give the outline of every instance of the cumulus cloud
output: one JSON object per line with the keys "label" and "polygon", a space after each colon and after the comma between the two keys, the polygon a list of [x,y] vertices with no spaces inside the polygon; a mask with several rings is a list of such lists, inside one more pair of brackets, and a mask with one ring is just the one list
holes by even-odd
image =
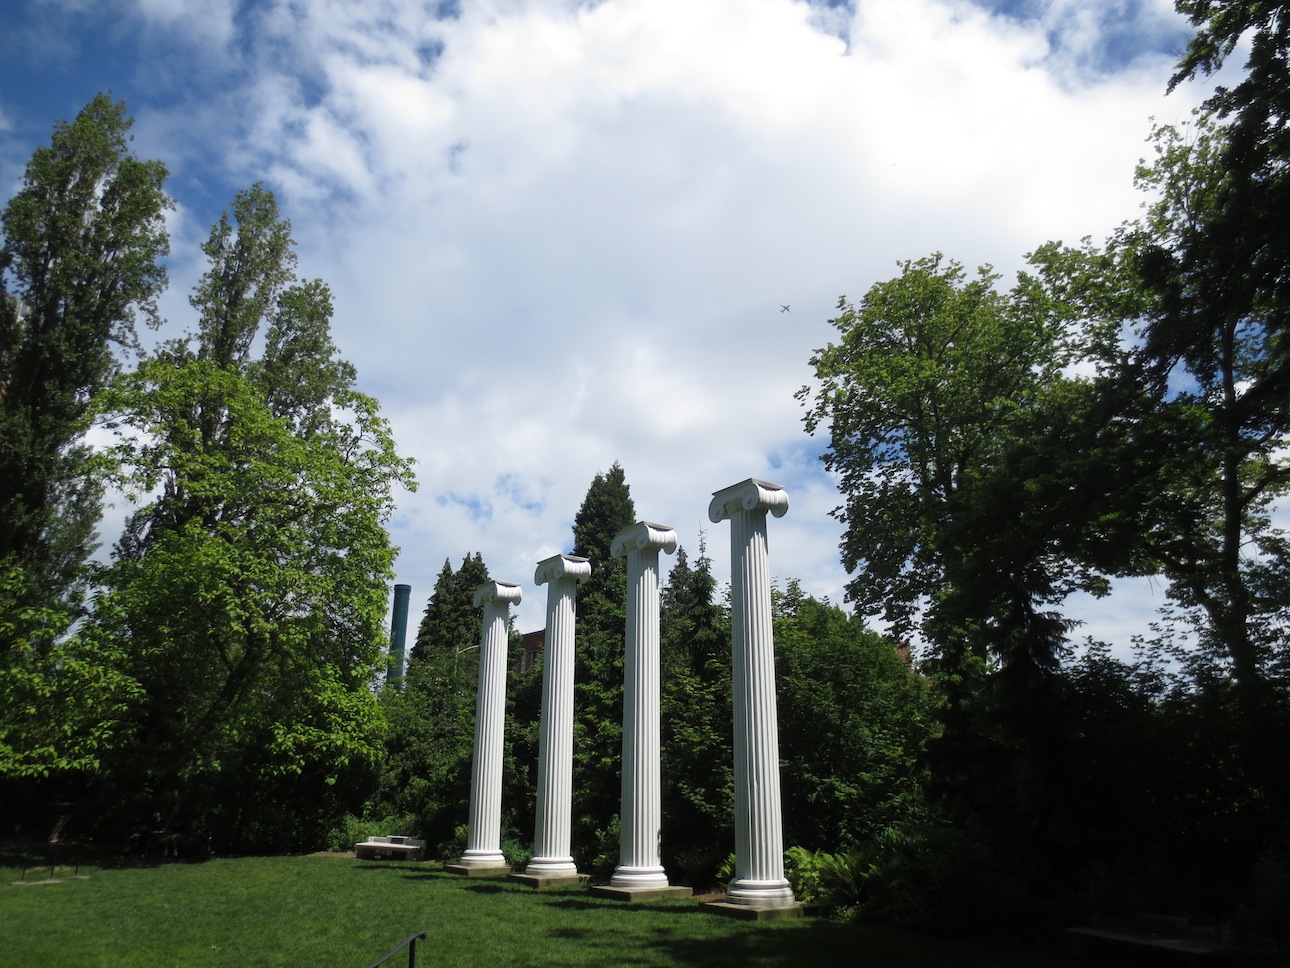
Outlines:
{"label": "cumulus cloud", "polygon": [[[1138,209],[1130,178],[1152,116],[1183,117],[1201,94],[1162,95],[1183,27],[1164,0],[1056,0],[985,4],[954,0],[871,0],[844,6],[777,0],[610,0],[596,5],[545,0],[484,0],[455,7],[411,1],[215,4],[199,19],[178,18],[163,0],[135,0],[133,17],[158,37],[141,71],[175,85],[131,103],[149,147],[170,162],[189,233],[237,188],[264,178],[294,222],[303,273],[326,278],[336,293],[336,340],[393,422],[402,450],[417,458],[421,491],[401,498],[393,529],[403,549],[397,570],[423,603],[443,562],[480,550],[496,578],[528,582],[537,560],[570,547],[572,518],[594,474],[622,462],[641,517],[672,524],[692,555],[703,534],[724,581],[728,536],[705,519],[709,493],[752,475],[788,486],[792,510],[771,526],[772,569],[816,594],[842,600],[835,487],[817,462],[824,442],[805,436],[793,392],[810,378],[809,355],[827,340],[838,295],[857,298],[904,260],[939,250],[969,265],[989,262],[1008,272],[1045,239],[1101,236]],[[531,592],[521,609],[522,628],[541,624],[542,596]]]}

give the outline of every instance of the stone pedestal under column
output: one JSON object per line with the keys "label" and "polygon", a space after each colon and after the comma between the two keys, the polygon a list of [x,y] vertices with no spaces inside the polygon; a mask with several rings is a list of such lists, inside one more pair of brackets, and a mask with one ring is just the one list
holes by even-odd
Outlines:
{"label": "stone pedestal under column", "polygon": [[569,555],[557,555],[538,563],[534,583],[548,586],[540,729],[535,832],[533,856],[524,873],[512,875],[512,879],[538,889],[581,880],[571,855],[571,830],[575,620],[575,596],[577,584],[591,575],[592,568],[587,559]]}
{"label": "stone pedestal under column", "polygon": [[781,518],[788,510],[788,496],[782,487],[752,478],[714,493],[708,513],[712,522],[731,521],[731,549],[736,873],[727,890],[728,903],[764,908],[797,906],[784,872],[782,823],[770,575],[767,542],[767,512]]}
{"label": "stone pedestal under column", "polygon": [[500,827],[505,689],[507,667],[509,606],[521,602],[522,593],[519,585],[507,582],[490,582],[477,587],[473,604],[484,608],[480,653],[480,667],[473,755],[467,848],[457,864],[444,867],[451,872],[475,876],[506,873],[509,868],[500,849]]}
{"label": "stone pedestal under column", "polygon": [[678,541],[671,527],[642,521],[616,535],[611,544],[611,555],[627,558],[627,604],[623,733],[622,794],[620,820],[620,860],[608,887],[592,888],[593,895],[629,900],[640,900],[674,895],[689,896],[691,889],[670,887],[660,857],[661,809],[660,747],[659,552],[674,553]]}

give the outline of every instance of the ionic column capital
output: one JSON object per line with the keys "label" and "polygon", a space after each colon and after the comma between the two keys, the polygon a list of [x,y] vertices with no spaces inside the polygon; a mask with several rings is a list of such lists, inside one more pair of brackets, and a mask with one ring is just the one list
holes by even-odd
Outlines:
{"label": "ionic column capital", "polygon": [[611,557],[622,557],[633,549],[642,551],[652,549],[661,550],[670,555],[677,549],[677,533],[669,526],[645,521],[641,521],[619,532],[611,541]]}
{"label": "ionic column capital", "polygon": [[489,604],[500,605],[520,604],[522,597],[522,590],[520,585],[516,583],[500,581],[491,581],[477,586],[473,599],[473,605],[478,608]]}
{"label": "ionic column capital", "polygon": [[538,563],[534,578],[535,584],[540,586],[549,582],[555,582],[564,578],[574,578],[580,581],[590,576],[592,567],[588,559],[572,555],[558,554]]}
{"label": "ionic column capital", "polygon": [[768,511],[777,518],[784,516],[789,506],[788,494],[782,486],[753,478],[744,481],[715,492],[709,506],[709,518],[714,523],[719,523],[730,518],[735,512],[760,510]]}

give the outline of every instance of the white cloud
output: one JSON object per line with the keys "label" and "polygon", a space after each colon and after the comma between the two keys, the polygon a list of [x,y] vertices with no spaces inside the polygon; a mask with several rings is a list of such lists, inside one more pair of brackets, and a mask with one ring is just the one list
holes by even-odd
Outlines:
{"label": "white cloud", "polygon": [[[284,108],[266,99],[259,128],[306,132],[264,150],[308,186],[287,201],[298,227],[316,223],[303,263],[338,284],[340,340],[388,408],[404,446],[421,460],[422,491],[410,500],[401,565],[417,570],[415,595],[424,596],[442,560],[480,549],[498,577],[527,581],[534,561],[569,544],[568,526],[594,473],[622,461],[641,516],[674,524],[692,552],[701,527],[723,575],[727,538],[704,519],[708,493],[746,476],[785,477],[795,504],[772,536],[775,572],[839,601],[843,582],[826,478],[815,468],[770,466],[771,453],[820,446],[804,437],[792,391],[809,379],[808,356],[831,335],[825,323],[840,292],[856,297],[902,260],[938,248],[964,261],[1016,265],[1024,251],[1049,238],[1097,235],[1135,212],[1130,176],[1151,113],[1160,113],[1166,61],[1077,85],[1045,62],[1050,46],[1043,25],[1002,21],[970,6],[913,1],[862,4],[844,41],[815,27],[806,4],[717,2],[700,5],[622,0],[587,9],[529,5],[469,11],[460,21],[432,25],[444,51],[428,70],[411,53],[427,36],[410,34],[403,49],[388,35],[361,57],[339,43],[321,57],[329,87],[319,104]],[[515,501],[500,481],[536,481],[540,511]],[[541,602],[521,606],[525,624],[540,622]],[[339,178],[356,202],[326,191]],[[338,150],[308,133],[332,131]],[[488,516],[469,513],[470,500],[487,505]],[[362,156],[367,168],[341,177]]]}
{"label": "white cloud", "polygon": [[[529,582],[535,562],[570,545],[570,523],[594,474],[621,460],[640,516],[672,524],[693,556],[701,529],[724,581],[728,534],[705,519],[709,493],[752,475],[788,486],[792,509],[771,525],[772,571],[840,602],[836,492],[813,458],[824,445],[805,436],[793,392],[810,377],[808,356],[832,335],[827,323],[840,293],[856,298],[903,260],[939,250],[970,265],[989,262],[1010,273],[1025,252],[1049,238],[1099,237],[1138,209],[1130,177],[1151,117],[1183,117],[1200,95],[1190,90],[1163,99],[1170,63],[1154,43],[1118,62],[1099,56],[1099,45],[1132,29],[1156,39],[1180,29],[1167,4],[1061,0],[1031,5],[1026,18],[1003,18],[962,0],[866,0],[852,9],[781,0],[613,0],[595,5],[507,0],[463,4],[459,18],[438,19],[436,2],[256,4],[253,23],[237,20],[228,1],[190,23],[159,0],[137,0],[148,20],[217,58],[169,108],[132,106],[153,150],[172,164],[177,192],[197,191],[194,171],[211,170],[235,186],[265,177],[294,223],[303,273],[325,277],[336,291],[336,340],[391,418],[403,450],[419,460],[420,492],[402,498],[394,521],[401,581],[412,584],[418,613],[443,562],[479,550],[497,578]],[[520,626],[540,625],[543,596],[529,587]]]}
{"label": "white cloud", "polygon": [[223,53],[235,37],[237,28],[235,22],[237,7],[235,0],[205,0],[196,4],[179,0],[134,0],[139,15],[148,23],[168,31],[180,32],[187,37],[195,49],[205,50],[208,56],[216,56]]}

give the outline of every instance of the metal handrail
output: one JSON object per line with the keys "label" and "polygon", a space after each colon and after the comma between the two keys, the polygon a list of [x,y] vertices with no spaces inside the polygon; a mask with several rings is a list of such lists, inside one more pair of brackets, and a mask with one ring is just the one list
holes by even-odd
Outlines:
{"label": "metal handrail", "polygon": [[411,935],[395,948],[383,957],[369,965],[368,968],[378,968],[396,955],[404,948],[408,948],[408,968],[415,968],[415,958],[416,940],[427,938],[427,931],[423,930]]}

